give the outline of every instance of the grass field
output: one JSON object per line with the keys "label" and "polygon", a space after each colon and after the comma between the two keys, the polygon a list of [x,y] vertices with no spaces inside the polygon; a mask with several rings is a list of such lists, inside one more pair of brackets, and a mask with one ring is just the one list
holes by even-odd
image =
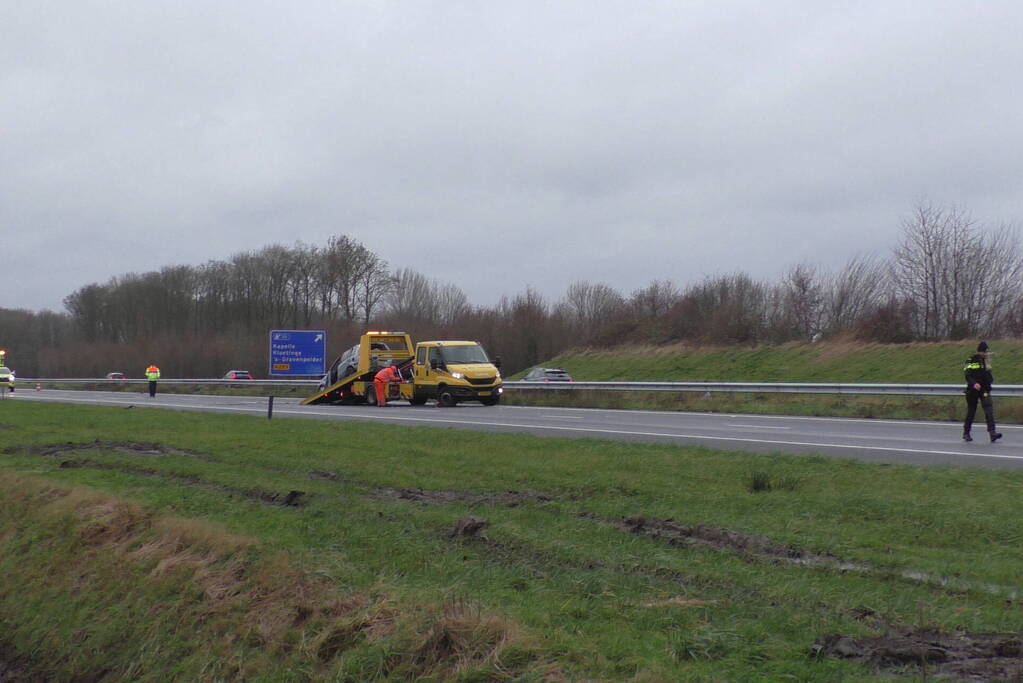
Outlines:
{"label": "grass field", "polygon": [[397,427],[28,403],[0,402],[0,575],[0,670],[28,680],[435,680],[838,681],[942,675],[1019,676],[1023,655],[1020,571],[1023,554],[1023,473],[875,465],[820,457],[745,455],[703,449]]}
{"label": "grass field", "polygon": [[[841,342],[824,342],[816,344],[789,344],[751,348],[692,346],[634,347],[572,350],[543,363],[544,366],[561,367],[580,380],[685,381],[816,382],[865,383],[959,383],[963,381],[963,364],[975,349],[976,341],[931,343],[885,344]],[[1023,340],[992,340],[990,359],[997,383],[1023,384]]]}

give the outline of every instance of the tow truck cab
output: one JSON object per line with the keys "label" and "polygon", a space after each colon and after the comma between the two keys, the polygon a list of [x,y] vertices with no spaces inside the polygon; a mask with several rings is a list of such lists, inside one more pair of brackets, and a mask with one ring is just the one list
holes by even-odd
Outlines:
{"label": "tow truck cab", "polygon": [[417,343],[412,370],[413,375],[408,398],[413,405],[420,405],[431,399],[435,399],[443,405],[452,405],[461,401],[479,401],[485,405],[494,405],[499,402],[502,389],[499,358],[491,361],[481,346],[476,341],[429,341]]}

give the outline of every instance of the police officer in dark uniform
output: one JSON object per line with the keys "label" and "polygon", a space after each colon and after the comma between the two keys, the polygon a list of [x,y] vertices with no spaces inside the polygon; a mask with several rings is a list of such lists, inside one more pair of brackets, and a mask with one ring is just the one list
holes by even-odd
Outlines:
{"label": "police officer in dark uniform", "polygon": [[988,360],[988,344],[982,340],[977,347],[977,352],[966,363],[964,370],[967,387],[965,393],[968,408],[964,423],[963,439],[968,442],[972,441],[971,429],[979,401],[983,409],[990,438],[992,443],[1001,438],[1002,434],[996,431],[993,405],[990,394],[993,381],[993,377]]}

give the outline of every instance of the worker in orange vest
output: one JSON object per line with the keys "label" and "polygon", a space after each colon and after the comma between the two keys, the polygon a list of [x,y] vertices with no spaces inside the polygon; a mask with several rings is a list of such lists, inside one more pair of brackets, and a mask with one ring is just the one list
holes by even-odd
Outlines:
{"label": "worker in orange vest", "polygon": [[377,405],[381,407],[386,407],[386,393],[389,382],[399,382],[404,381],[398,366],[393,364],[377,372],[374,376],[374,388],[376,393]]}

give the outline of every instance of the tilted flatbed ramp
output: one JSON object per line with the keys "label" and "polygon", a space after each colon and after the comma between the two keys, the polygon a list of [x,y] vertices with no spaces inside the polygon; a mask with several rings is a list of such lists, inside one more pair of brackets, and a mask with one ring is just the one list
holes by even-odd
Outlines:
{"label": "tilted flatbed ramp", "polygon": [[363,373],[354,373],[343,378],[334,384],[318,392],[302,401],[302,405],[313,405],[323,403],[335,403],[354,396],[352,385],[358,381],[372,381],[375,371],[370,371]]}
{"label": "tilted flatbed ramp", "polygon": [[[368,331],[360,337],[359,343],[335,361],[335,366],[339,366],[346,362],[358,364],[355,371],[348,375],[340,378],[333,384],[304,400],[301,405],[311,405],[323,403],[332,403],[350,400],[359,400],[360,396],[355,393],[353,385],[358,382],[372,382],[375,374],[381,367],[409,361],[412,357],[413,347],[410,336],[404,332]],[[326,376],[335,376],[333,365]],[[360,385],[363,398],[368,388]],[[357,353],[357,358],[349,358],[348,353]]]}

